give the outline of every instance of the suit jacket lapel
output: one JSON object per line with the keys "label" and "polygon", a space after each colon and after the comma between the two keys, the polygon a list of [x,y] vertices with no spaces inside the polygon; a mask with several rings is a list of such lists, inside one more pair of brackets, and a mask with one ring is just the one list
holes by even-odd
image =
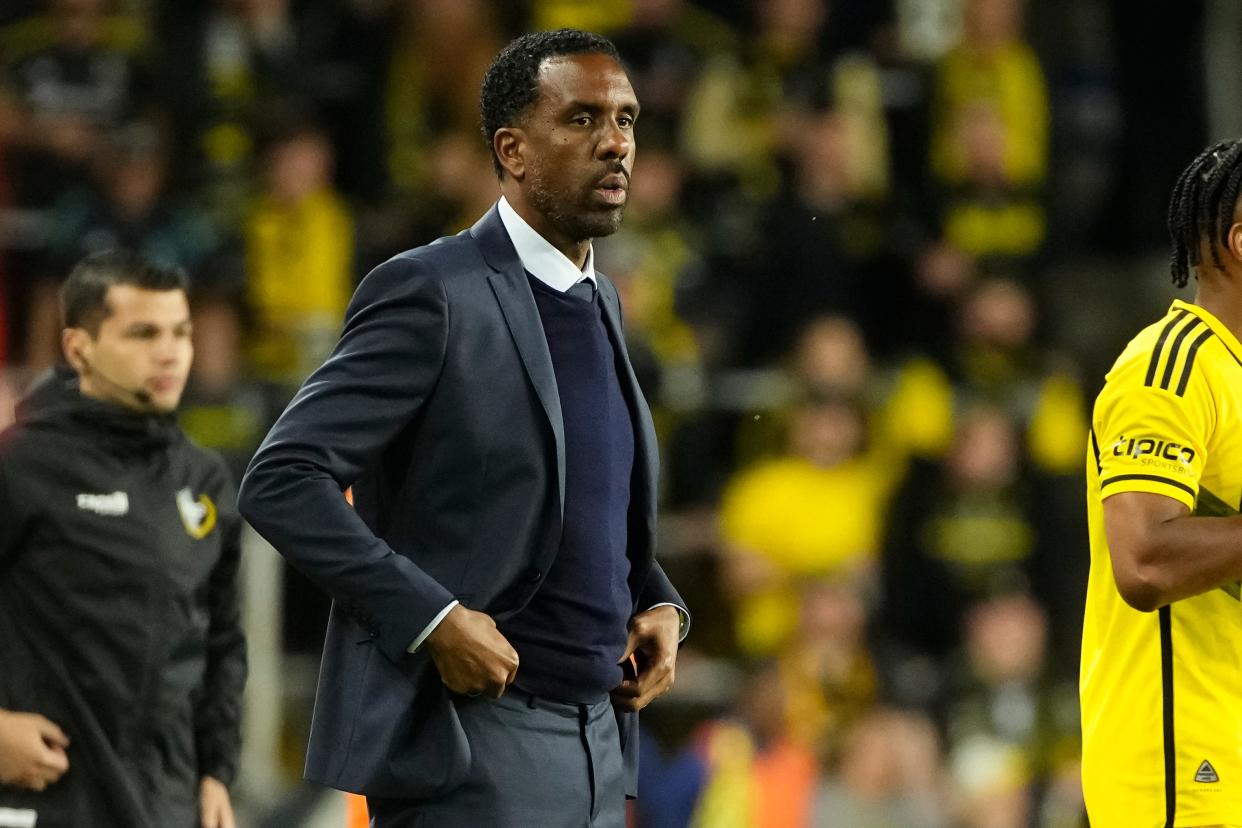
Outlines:
{"label": "suit jacket lapel", "polygon": [[558,476],[558,493],[561,516],[564,510],[565,474],[565,441],[563,420],[555,374],[539,314],[526,274],[499,216],[498,210],[494,207],[470,229],[470,233],[479,243],[484,258],[495,272],[489,276],[489,280],[530,380],[546,414],[554,437]]}
{"label": "suit jacket lapel", "polygon": [[635,457],[640,466],[637,470],[639,479],[645,486],[646,503],[641,504],[645,517],[654,524],[654,512],[653,507],[658,485],[658,447],[653,423],[627,351],[620,318],[619,303],[615,289],[607,280],[597,273],[604,319],[614,346],[621,357],[620,362],[623,369],[619,378],[627,399],[631,401],[636,445]]}

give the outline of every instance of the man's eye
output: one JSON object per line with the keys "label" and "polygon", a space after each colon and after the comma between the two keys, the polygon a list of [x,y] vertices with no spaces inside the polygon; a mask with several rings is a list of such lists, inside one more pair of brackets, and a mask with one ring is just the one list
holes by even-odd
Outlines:
{"label": "man's eye", "polygon": [[585,115],[581,115],[574,118],[574,123],[582,126],[586,126],[590,124],[591,120],[590,116]]}

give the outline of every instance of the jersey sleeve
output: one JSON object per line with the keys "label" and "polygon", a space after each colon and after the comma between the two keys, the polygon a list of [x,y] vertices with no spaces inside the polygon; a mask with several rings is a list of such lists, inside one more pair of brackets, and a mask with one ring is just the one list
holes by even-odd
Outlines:
{"label": "jersey sleeve", "polygon": [[1093,421],[1093,434],[1097,455],[1101,499],[1126,491],[1148,492],[1168,496],[1194,509],[1206,460],[1207,446],[1215,426],[1216,412],[1212,394],[1202,369],[1194,370],[1186,385],[1167,389],[1145,383],[1142,377],[1121,376],[1108,382],[1097,400]]}

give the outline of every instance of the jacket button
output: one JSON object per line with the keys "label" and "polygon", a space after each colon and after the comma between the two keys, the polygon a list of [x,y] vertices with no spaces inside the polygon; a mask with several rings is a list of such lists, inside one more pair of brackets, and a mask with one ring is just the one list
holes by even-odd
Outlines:
{"label": "jacket button", "polygon": [[528,571],[528,580],[532,583],[538,583],[541,579],[543,574],[541,570],[536,568],[534,568]]}

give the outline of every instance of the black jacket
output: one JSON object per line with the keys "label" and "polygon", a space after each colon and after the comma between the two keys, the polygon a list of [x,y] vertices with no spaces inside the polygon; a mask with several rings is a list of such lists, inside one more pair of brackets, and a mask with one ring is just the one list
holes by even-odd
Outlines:
{"label": "black jacket", "polygon": [[59,725],[70,738],[70,770],[59,782],[38,794],[0,786],[0,806],[37,809],[40,828],[60,826],[197,826],[197,789],[203,774],[231,783],[239,749],[239,710],[247,666],[236,597],[240,526],[229,476],[220,458],[191,444],[170,416],[144,416],[81,396],[74,377],[58,372],[42,383],[19,407],[17,424],[0,435],[0,708],[41,713]]}

